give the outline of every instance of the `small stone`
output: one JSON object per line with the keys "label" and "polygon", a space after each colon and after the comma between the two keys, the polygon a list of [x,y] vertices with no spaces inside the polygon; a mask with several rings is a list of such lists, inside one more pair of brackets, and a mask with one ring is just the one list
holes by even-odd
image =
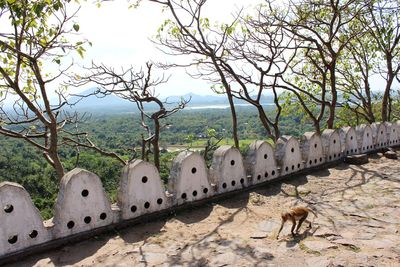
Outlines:
{"label": "small stone", "polygon": [[357,247],[354,241],[349,239],[341,238],[339,239],[333,240],[330,242],[337,244],[354,248],[358,248]]}
{"label": "small stone", "polygon": [[255,239],[263,239],[268,237],[268,235],[263,232],[259,231],[261,232],[254,232],[250,237],[250,238]]}
{"label": "small stone", "polygon": [[392,151],[388,151],[384,153],[384,156],[389,159],[397,159],[398,157],[396,152]]}
{"label": "small stone", "polygon": [[355,165],[361,165],[369,162],[367,154],[362,154],[358,155],[347,156],[344,158],[344,162]]}

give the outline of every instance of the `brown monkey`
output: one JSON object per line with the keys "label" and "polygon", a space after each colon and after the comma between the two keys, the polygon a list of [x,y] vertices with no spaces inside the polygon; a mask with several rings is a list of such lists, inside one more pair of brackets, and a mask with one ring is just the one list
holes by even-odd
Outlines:
{"label": "brown monkey", "polygon": [[278,232],[276,239],[278,239],[280,233],[286,221],[289,220],[291,221],[293,225],[292,226],[291,231],[293,238],[295,235],[294,230],[296,226],[296,221],[298,220],[297,228],[296,229],[296,233],[298,233],[299,229],[304,221],[307,221],[309,224],[309,228],[311,228],[311,222],[307,220],[306,219],[308,215],[309,212],[313,213],[314,216],[317,217],[317,214],[312,210],[308,208],[299,206],[300,207],[296,207],[292,208],[289,212],[282,213],[281,216],[282,219],[281,226]]}

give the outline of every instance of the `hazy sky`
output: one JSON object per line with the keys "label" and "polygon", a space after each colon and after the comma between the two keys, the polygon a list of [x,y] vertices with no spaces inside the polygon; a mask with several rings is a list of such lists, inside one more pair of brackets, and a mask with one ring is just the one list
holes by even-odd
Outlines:
{"label": "hazy sky", "polygon": [[[157,29],[169,14],[168,10],[163,12],[158,4],[143,1],[138,9],[128,9],[128,2],[123,0],[104,2],[100,8],[95,7],[92,3],[84,3],[81,8],[76,19],[80,26],[81,37],[86,38],[93,43],[93,47],[88,47],[84,62],[79,61],[80,64],[88,65],[92,61],[99,63],[104,63],[115,67],[122,66],[132,66],[138,69],[148,61],[161,62],[167,62],[167,57],[148,39],[156,34]],[[191,78],[182,70],[175,70],[165,73],[172,75],[168,83],[160,86],[158,91],[162,96],[171,95],[181,95],[190,92],[194,92],[198,94],[211,94],[210,84],[200,80],[195,80]],[[232,19],[232,15],[238,8],[243,6],[247,8],[259,2],[258,0],[209,0],[204,7],[204,15],[213,21],[224,22],[230,22]]]}

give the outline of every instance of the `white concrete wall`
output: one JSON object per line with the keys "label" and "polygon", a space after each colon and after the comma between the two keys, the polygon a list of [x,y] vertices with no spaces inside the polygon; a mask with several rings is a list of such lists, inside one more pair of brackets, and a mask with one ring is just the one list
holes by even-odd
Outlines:
{"label": "white concrete wall", "polygon": [[218,148],[214,153],[213,158],[212,165],[210,169],[210,179],[211,183],[216,185],[218,193],[221,193],[236,190],[248,186],[248,180],[246,176],[243,160],[239,150],[229,145],[225,145]]}
{"label": "white concrete wall", "polygon": [[280,172],[281,176],[296,172],[304,168],[304,163],[302,159],[299,143],[297,139],[291,136],[283,136],[279,138],[276,144],[276,158],[281,169]]}
{"label": "white concrete wall", "polygon": [[188,151],[183,151],[174,159],[171,170],[168,187],[168,192],[173,195],[174,204],[179,205],[188,202],[210,197],[214,193],[208,178],[208,170],[205,162],[202,156],[196,152]]}
{"label": "white concrete wall", "polygon": [[356,132],[354,128],[349,126],[350,127],[344,127],[339,130],[341,142],[343,156],[347,156],[357,154],[359,154],[359,149],[357,141],[357,136]]}
{"label": "white concrete wall", "polygon": [[362,153],[366,153],[374,150],[373,134],[371,126],[367,124],[363,124],[356,127],[357,139],[359,149],[360,147],[360,152]]}
{"label": "white concrete wall", "polygon": [[0,186],[0,256],[24,249],[25,248],[40,244],[50,240],[50,235],[48,231],[44,226],[38,210],[33,204],[29,195],[23,187],[15,183],[7,182],[2,182]]}
{"label": "white concrete wall", "polygon": [[400,120],[393,122],[393,126],[394,124],[397,130],[397,136],[398,134],[397,139],[398,140],[397,145],[400,145]]}
{"label": "white concrete wall", "polygon": [[114,220],[114,215],[111,209],[109,200],[107,198],[100,179],[97,175],[82,169],[77,168],[67,173],[62,179],[59,192],[55,206],[55,212],[53,220],[54,226],[54,234],[55,238],[62,237],[86,231],[111,224]]}
{"label": "white concrete wall", "polygon": [[329,129],[325,129],[322,133],[321,137],[322,141],[324,154],[327,162],[335,161],[341,158],[342,157],[341,150],[341,145],[340,138],[339,134],[337,130]]}
{"label": "white concrete wall", "polygon": [[120,207],[122,219],[127,220],[144,214],[153,212],[167,208],[171,205],[166,196],[163,184],[159,175],[157,168],[151,163],[140,160],[134,160],[124,167],[119,189],[118,194],[118,206]]}
{"label": "white concrete wall", "polygon": [[399,132],[398,132],[399,130],[396,123],[385,122],[385,124],[387,135],[387,146],[395,146],[399,144],[399,137],[398,139]]}
{"label": "white concrete wall", "polygon": [[252,179],[252,184],[255,184],[270,180],[279,177],[278,168],[275,158],[274,148],[267,142],[258,140],[253,142],[249,145],[249,149],[247,155],[245,159],[245,163],[247,174],[251,175]]}
{"label": "white concrete wall", "polygon": [[319,134],[314,132],[306,132],[301,136],[300,141],[300,147],[302,155],[302,157],[305,162],[305,168],[313,167],[325,163],[325,155],[323,151],[322,140]]}
{"label": "white concrete wall", "polygon": [[387,146],[388,142],[388,139],[385,125],[384,123],[376,122],[374,123],[372,123],[371,126],[373,134],[374,142],[374,147],[375,149],[379,149]]}

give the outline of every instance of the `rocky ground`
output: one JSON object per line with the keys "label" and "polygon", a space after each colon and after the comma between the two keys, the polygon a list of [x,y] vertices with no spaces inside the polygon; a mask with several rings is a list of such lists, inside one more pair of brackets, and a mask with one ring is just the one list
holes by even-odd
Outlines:
{"label": "rocky ground", "polygon": [[[380,154],[369,156],[369,163],[360,166],[344,164],[304,176],[295,177],[289,181],[278,183],[260,188],[248,193],[241,193],[235,197],[199,208],[182,212],[171,218],[137,226],[68,246],[49,252],[28,258],[9,266],[62,266],[66,265],[79,266],[296,266],[400,266],[400,165],[398,160],[386,159]],[[291,225],[286,224],[278,241],[275,239],[280,222],[279,214],[294,205],[311,206],[318,214],[317,219],[310,215],[313,225],[309,231],[304,224],[299,235],[293,239],[289,234]]]}

